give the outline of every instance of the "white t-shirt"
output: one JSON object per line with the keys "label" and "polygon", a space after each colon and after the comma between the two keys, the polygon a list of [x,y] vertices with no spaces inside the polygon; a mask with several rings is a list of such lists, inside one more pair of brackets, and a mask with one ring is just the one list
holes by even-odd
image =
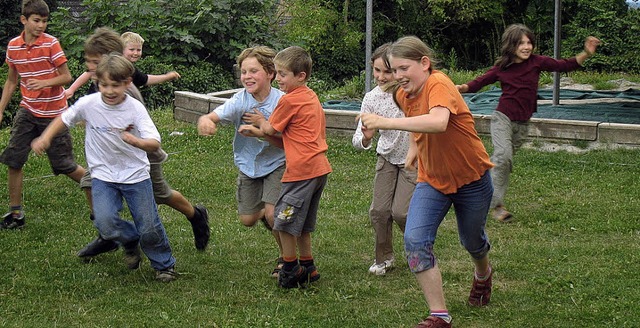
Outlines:
{"label": "white t-shirt", "polygon": [[161,138],[145,107],[137,100],[127,95],[123,102],[114,106],[104,103],[99,92],[79,98],[75,104],[62,114],[61,118],[65,125],[70,126],[82,121],[86,121],[85,151],[87,161],[92,177],[108,182],[130,184],[136,183],[150,178],[149,171],[150,167],[146,152],[123,141],[120,134],[131,125],[132,129],[128,131],[139,138],[148,139],[154,139],[160,142]]}

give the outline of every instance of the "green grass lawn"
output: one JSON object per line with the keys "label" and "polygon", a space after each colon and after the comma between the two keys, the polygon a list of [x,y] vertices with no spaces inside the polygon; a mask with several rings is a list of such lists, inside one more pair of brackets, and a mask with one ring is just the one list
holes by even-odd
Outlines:
{"label": "green grass lawn", "polygon": [[[120,251],[105,254],[86,264],[74,254],[95,236],[83,194],[68,177],[52,177],[46,158],[33,156],[25,167],[24,202],[28,224],[22,231],[0,231],[0,326],[18,327],[411,327],[427,315],[427,307],[419,287],[402,258],[402,241],[399,233],[395,241],[399,266],[383,277],[369,275],[368,268],[373,260],[373,233],[367,216],[375,161],[375,152],[358,152],[351,147],[350,137],[330,136],[328,156],[334,169],[322,198],[317,229],[313,236],[315,257],[322,279],[307,290],[282,290],[270,276],[277,253],[272,237],[261,225],[247,229],[237,219],[235,196],[236,173],[231,148],[232,127],[221,128],[216,137],[199,137],[193,125],[174,121],[169,109],[152,112],[163,139],[163,147],[171,156],[164,166],[168,182],[193,202],[209,207],[212,240],[206,252],[196,252],[189,223],[177,212],[163,205],[159,208],[182,276],[170,284],[156,282],[147,259],[137,271],[127,270]],[[456,327],[640,327],[640,293],[640,150],[596,150],[580,154],[541,152],[525,148],[518,153],[507,200],[509,209],[514,212],[515,222],[506,225],[491,221],[486,225],[492,244],[491,257],[495,271],[492,301],[486,308],[473,308],[466,304],[472,278],[472,263],[459,242],[452,212],[442,224],[435,249],[443,274],[445,296]],[[85,163],[82,150],[83,130],[73,129],[79,163]],[[0,197],[8,207],[5,168],[0,173]],[[0,145],[6,145],[9,129],[0,130]]]}

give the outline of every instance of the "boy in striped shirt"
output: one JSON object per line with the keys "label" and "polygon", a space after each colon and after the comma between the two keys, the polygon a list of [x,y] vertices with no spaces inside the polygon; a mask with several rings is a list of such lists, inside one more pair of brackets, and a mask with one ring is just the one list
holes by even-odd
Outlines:
{"label": "boy in striped shirt", "polygon": [[[67,65],[67,59],[57,39],[45,32],[48,23],[49,9],[44,0],[23,0],[20,20],[24,27],[24,31],[8,43],[6,54],[6,60],[9,70],[0,101],[0,120],[19,82],[22,99],[20,106],[15,115],[9,143],[0,156],[0,162],[8,166],[8,181],[10,205],[10,211],[1,218],[0,229],[14,229],[23,227],[25,223],[24,213],[22,207],[23,169],[31,149],[31,141],[40,135],[53,119],[68,108],[63,86],[71,82],[72,78]],[[54,175],[65,174],[78,183],[86,170],[75,162],[70,133],[66,130],[55,137],[47,154]]]}

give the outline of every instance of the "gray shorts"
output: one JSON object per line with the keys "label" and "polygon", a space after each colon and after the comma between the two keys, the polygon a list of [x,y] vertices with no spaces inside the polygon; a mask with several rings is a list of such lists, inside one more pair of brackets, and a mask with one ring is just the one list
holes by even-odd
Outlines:
{"label": "gray shorts", "polygon": [[293,182],[286,182],[282,184],[282,191],[275,208],[275,220],[273,230],[283,231],[295,236],[299,236],[304,232],[310,233],[314,231],[317,219],[317,214],[320,198],[327,181],[327,175],[323,175],[312,179]]}
{"label": "gray shorts", "polygon": [[237,179],[237,184],[236,199],[238,203],[238,214],[243,215],[255,214],[264,208],[265,203],[275,205],[281,191],[282,183],[281,181],[285,168],[284,164],[266,176],[258,178],[252,178],[239,171]]}
{"label": "gray shorts", "polygon": [[[8,145],[0,156],[0,162],[14,169],[21,169],[27,161],[31,148],[31,142],[36,138],[40,136],[45,129],[51,122],[54,118],[41,118],[33,116],[30,112],[23,108],[20,108],[14,117],[14,121]],[[72,139],[67,128],[61,133],[54,137],[49,148],[46,152],[52,169],[53,173],[57,175],[62,174],[68,174],[74,172],[78,166],[74,159],[72,141]]]}
{"label": "gray shorts", "polygon": [[[150,173],[153,191],[155,200],[157,204],[166,204],[170,198],[173,192],[170,186],[165,179],[163,175],[162,164],[150,164]],[[91,188],[91,178],[90,171],[91,170],[87,169],[84,176],[81,178],[80,185],[81,188]]]}

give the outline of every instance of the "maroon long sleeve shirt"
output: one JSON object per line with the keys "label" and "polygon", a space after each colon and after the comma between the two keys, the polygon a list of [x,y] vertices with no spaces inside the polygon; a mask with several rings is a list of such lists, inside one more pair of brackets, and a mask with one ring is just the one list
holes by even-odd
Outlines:
{"label": "maroon long sleeve shirt", "polygon": [[566,72],[574,70],[580,67],[575,58],[557,60],[546,56],[536,55],[532,54],[528,59],[520,63],[514,63],[502,70],[497,66],[492,67],[489,71],[468,83],[468,92],[476,92],[487,85],[500,81],[502,92],[496,110],[503,113],[513,121],[528,121],[537,109],[537,93],[540,73],[543,71],[558,72]]}

